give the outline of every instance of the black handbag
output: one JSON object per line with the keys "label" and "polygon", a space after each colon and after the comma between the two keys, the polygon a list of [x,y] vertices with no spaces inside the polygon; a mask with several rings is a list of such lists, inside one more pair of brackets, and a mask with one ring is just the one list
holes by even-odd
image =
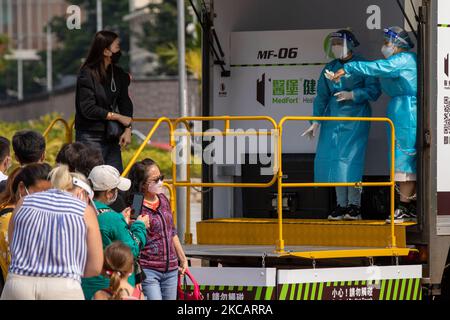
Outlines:
{"label": "black handbag", "polygon": [[[105,139],[110,142],[115,142],[119,141],[120,137],[124,133],[125,129],[123,125],[119,122],[118,121],[109,120],[107,123],[105,135]],[[117,97],[115,97],[113,103],[111,106],[111,111],[117,113],[119,113],[117,103]]]}
{"label": "black handbag", "polygon": [[147,278],[145,273],[142,269],[139,263],[138,259],[140,258],[136,259],[134,263],[135,281],[136,284],[140,284],[143,283],[146,278]]}

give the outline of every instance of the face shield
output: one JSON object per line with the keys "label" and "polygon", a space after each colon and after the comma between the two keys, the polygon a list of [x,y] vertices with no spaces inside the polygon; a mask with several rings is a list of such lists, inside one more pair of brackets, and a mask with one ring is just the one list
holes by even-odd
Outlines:
{"label": "face shield", "polygon": [[334,59],[345,59],[349,55],[353,48],[352,41],[346,33],[340,32],[334,32],[329,35],[327,39],[326,47],[327,51],[327,57]]}
{"label": "face shield", "polygon": [[384,29],[384,45],[388,47],[392,46],[404,48],[408,49],[412,47],[409,41],[409,37],[405,31],[400,32],[396,32],[390,28],[388,29]]}

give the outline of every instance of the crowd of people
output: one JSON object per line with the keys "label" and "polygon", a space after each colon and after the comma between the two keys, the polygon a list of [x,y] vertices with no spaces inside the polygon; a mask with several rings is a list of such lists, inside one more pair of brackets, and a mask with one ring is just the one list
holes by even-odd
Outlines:
{"label": "crowd of people", "polygon": [[[122,167],[121,149],[131,142],[133,105],[128,93],[130,78],[117,64],[121,55],[119,35],[109,31],[98,31],[95,36],[88,54],[78,74],[75,104],[75,122],[76,142],[64,145],[57,155],[54,169],[45,162],[46,141],[40,133],[28,130],[17,132],[11,141],[0,136],[0,282],[4,283],[1,299],[176,299],[178,274],[186,271],[188,263],[173,223],[170,203],[162,191],[163,176],[157,163],[150,159],[145,159],[134,164],[126,178],[121,177]],[[416,55],[409,50],[414,46],[407,32],[397,26],[384,29],[383,59],[370,62],[352,52],[359,44],[354,34],[346,29],[331,33],[327,44],[335,58],[325,66],[318,83],[318,93],[314,103],[314,116],[371,117],[370,102],[378,99],[383,91],[390,97],[387,115],[394,123],[396,131],[395,160],[395,180],[398,184],[400,197],[396,204],[394,222],[416,221],[415,188],[416,175],[417,75]],[[314,138],[321,127],[315,162],[315,182],[353,182],[362,180],[365,155],[370,126],[368,122],[314,121],[302,135]],[[336,187],[337,206],[327,219],[334,220],[361,220],[361,192],[354,187]],[[136,194],[144,197],[141,212],[132,212],[131,205]],[[11,144],[18,167],[7,175],[13,159],[10,153]]]}
{"label": "crowd of people", "polygon": [[[89,142],[77,142],[65,144],[58,153],[54,168],[45,162],[45,139],[39,132],[27,130],[15,133],[11,144],[5,137],[0,137],[0,171],[1,175],[0,210],[0,281],[1,299],[9,300],[72,299],[103,300],[108,299],[151,300],[176,299],[178,273],[185,273],[188,263],[174,225],[170,203],[162,191],[163,177],[157,163],[150,159],[145,159],[134,164],[127,178],[121,176],[117,169],[105,163],[100,149]],[[133,213],[131,207],[133,196],[139,192],[144,198],[141,212]],[[13,161],[9,150],[12,143],[13,155],[20,165],[7,175],[7,170]]]}
{"label": "crowd of people", "polygon": [[[29,130],[16,132],[11,141],[0,136],[0,281],[1,299],[130,299],[173,300],[177,298],[178,273],[184,274],[188,264],[174,225],[170,203],[162,191],[163,177],[157,164],[151,158],[135,163],[127,178],[121,177],[122,167],[121,149],[131,143],[131,126],[133,114],[133,105],[128,92],[131,77],[117,64],[121,56],[119,35],[110,31],[99,31],[95,35],[86,58],[78,73],[75,100],[75,142],[64,145],[56,156],[56,164],[54,168],[45,162],[46,140],[40,133]],[[136,194],[143,199],[141,209],[130,209]],[[12,163],[11,144],[18,167],[6,176]]]}

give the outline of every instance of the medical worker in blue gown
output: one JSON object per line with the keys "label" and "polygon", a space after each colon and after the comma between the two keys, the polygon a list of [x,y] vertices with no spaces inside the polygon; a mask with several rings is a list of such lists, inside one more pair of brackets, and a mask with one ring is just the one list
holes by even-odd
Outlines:
{"label": "medical worker in blue gown", "polygon": [[[344,78],[338,82],[332,81],[329,75],[341,69],[350,62],[363,61],[363,58],[354,54],[352,50],[360,44],[349,30],[340,30],[328,36],[330,42],[327,47],[331,48],[335,59],[326,65],[320,77],[318,84],[317,96],[314,101],[313,116],[352,117],[371,117],[371,108],[368,102],[377,100],[381,93],[377,78],[364,75],[354,75]],[[360,182],[364,171],[365,155],[369,132],[370,122],[344,121],[322,121],[313,123],[302,135],[311,138],[315,136],[320,125],[320,134],[316,152],[314,170],[315,182]],[[329,220],[361,220],[361,189],[353,187],[336,187],[337,206],[328,217]],[[328,78],[323,74],[326,70]]]}
{"label": "medical worker in blue gown", "polygon": [[[381,50],[386,59],[369,62],[353,62],[345,64],[342,69],[335,73],[333,80],[338,81],[345,81],[346,77],[361,76],[374,76],[379,78],[383,92],[392,98],[388,104],[387,115],[394,123],[396,135],[395,150],[395,179],[399,186],[400,202],[396,203],[395,222],[417,221],[415,204],[411,201],[415,199],[416,161],[417,85],[417,62],[415,53],[409,52],[414,46],[407,32],[399,27],[391,27],[384,30],[384,44]],[[389,132],[389,144],[390,142],[390,130]]]}

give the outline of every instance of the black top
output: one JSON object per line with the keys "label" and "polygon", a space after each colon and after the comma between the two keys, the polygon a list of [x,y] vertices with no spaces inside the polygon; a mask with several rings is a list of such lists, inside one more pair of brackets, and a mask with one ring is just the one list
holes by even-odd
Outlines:
{"label": "black top", "polygon": [[[5,208],[1,210],[0,211],[0,217],[9,213],[13,212],[14,210],[14,208],[10,207],[6,208]],[[1,275],[1,271],[0,273]]]}
{"label": "black top", "polygon": [[4,180],[0,182],[0,193],[4,192],[6,189],[7,180]]}
{"label": "black top", "polygon": [[107,120],[106,119],[107,115],[111,110],[111,106],[115,97],[117,97],[117,104],[120,114],[127,116],[132,117],[133,113],[133,105],[128,93],[128,88],[130,84],[130,76],[120,67],[114,65],[114,77],[116,85],[116,92],[111,92],[111,86],[112,70],[110,65],[107,70],[107,77],[105,83],[103,84],[96,80],[88,68],[81,69],[77,77],[76,98],[76,105],[75,126],[76,130],[101,131],[105,130]]}

